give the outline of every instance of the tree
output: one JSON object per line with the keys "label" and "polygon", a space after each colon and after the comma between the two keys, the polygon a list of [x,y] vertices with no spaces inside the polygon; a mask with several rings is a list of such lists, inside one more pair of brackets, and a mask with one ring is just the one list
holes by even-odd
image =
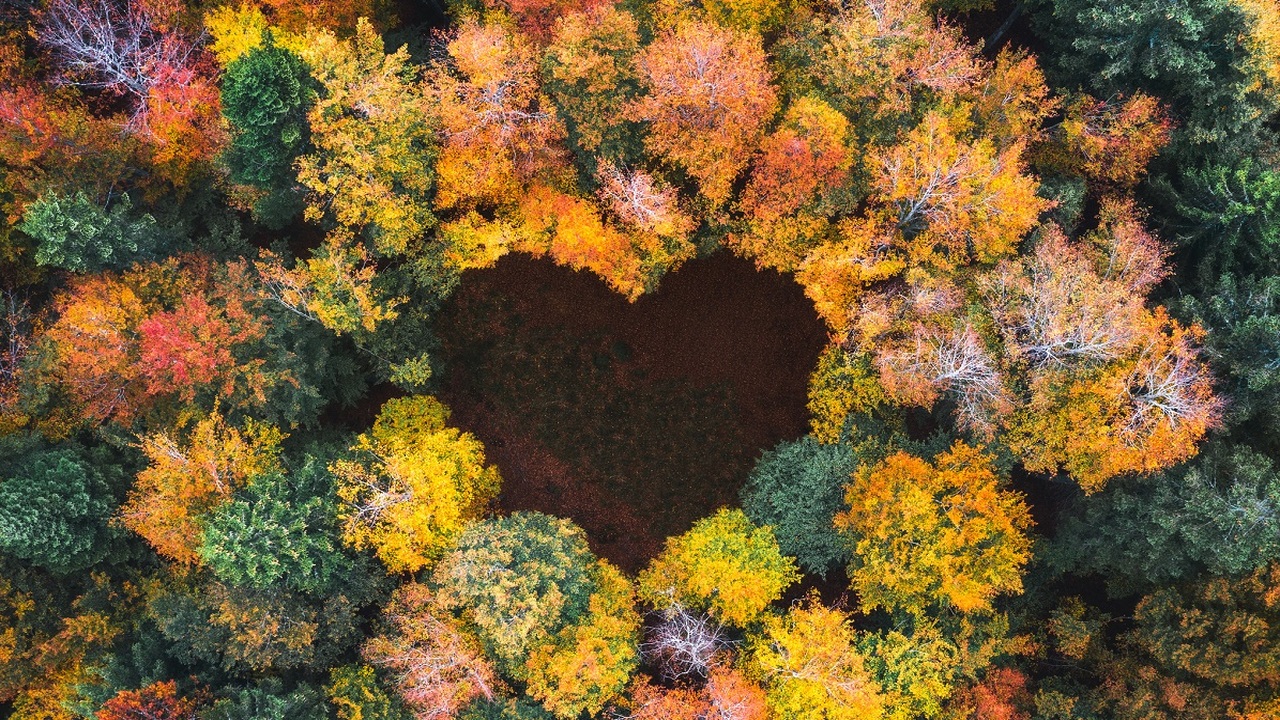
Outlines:
{"label": "tree", "polygon": [[606,562],[599,560],[594,571],[596,589],[589,598],[587,612],[577,621],[563,629],[547,643],[529,653],[522,676],[527,681],[527,694],[542,703],[543,707],[562,720],[574,720],[584,714],[595,716],[620,695],[638,666],[640,657],[637,646],[641,617],[636,611],[634,590],[630,579]]}
{"label": "tree", "polygon": [[1144,598],[1134,610],[1138,625],[1133,638],[1165,668],[1220,686],[1246,688],[1275,687],[1280,680],[1277,662],[1280,645],[1277,641],[1277,605],[1280,601],[1275,590],[1280,586],[1280,569],[1273,565],[1236,579],[1211,577],[1186,587],[1166,587]]}
{"label": "tree", "polygon": [[66,81],[89,88],[99,88],[143,100],[158,81],[157,74],[164,69],[184,65],[192,51],[191,45],[176,35],[159,31],[147,6],[141,2],[126,2],[123,8],[111,0],[57,0],[50,4],[37,31],[38,39],[53,52],[62,66]]}
{"label": "tree", "polygon": [[950,607],[963,612],[990,610],[992,598],[1001,593],[1022,591],[1021,570],[1030,558],[1030,539],[1024,534],[1031,525],[1030,515],[1019,494],[1004,490],[991,458],[980,450],[958,442],[931,463],[900,451],[879,463],[860,468],[847,488],[846,501],[850,508],[836,517],[836,528],[848,537],[854,553],[849,573],[865,611],[880,607],[922,615],[931,607]]}
{"label": "tree", "polygon": [[1078,96],[1067,105],[1064,118],[1050,133],[1050,150],[1041,151],[1051,156],[1040,163],[1048,169],[1081,174],[1094,181],[1121,187],[1132,186],[1141,180],[1149,163],[1169,141],[1173,128],[1173,124],[1157,99],[1139,91],[1130,97],[1110,101],[1097,99],[1086,94]]}
{"label": "tree", "polygon": [[1017,142],[999,149],[987,138],[966,138],[966,120],[955,115],[937,111],[928,113],[920,124],[905,134],[897,144],[873,154],[869,161],[878,202],[883,204],[910,257],[914,262],[947,269],[973,262],[988,262],[1011,254],[1018,241],[1036,224],[1039,214],[1048,207],[1047,202],[1036,196],[1037,180],[1022,173],[1022,144]]}
{"label": "tree", "polygon": [[361,649],[366,661],[391,673],[401,698],[418,718],[449,718],[480,696],[492,702],[499,685],[493,669],[483,655],[479,643],[443,608],[425,585],[410,583],[399,587],[382,614],[389,628],[386,633],[370,639]]}
{"label": "tree", "polygon": [[17,227],[38,242],[34,258],[37,264],[78,272],[96,272],[108,268],[119,269],[151,251],[157,242],[155,220],[148,214],[130,218],[131,202],[128,195],[122,195],[120,201],[109,209],[98,207],[82,191],[71,197],[45,195],[27,207],[22,223]]}
{"label": "tree", "polygon": [[129,285],[116,275],[105,274],[85,277],[54,298],[53,307],[59,316],[42,335],[42,349],[50,355],[49,380],[64,389],[83,417],[92,421],[102,422],[112,418],[126,422],[146,404],[140,377],[136,336],[137,328],[150,310]]}
{"label": "tree", "polygon": [[439,189],[434,202],[441,209],[469,210],[479,205],[507,205],[516,194],[521,180],[529,178],[555,158],[563,131],[548,100],[539,93],[535,53],[525,38],[497,24],[467,21],[451,36],[447,48],[453,68],[437,67],[427,78],[439,117],[442,146],[438,163]]}
{"label": "tree", "polygon": [[884,700],[881,689],[868,672],[865,658],[857,646],[857,634],[845,613],[822,606],[814,596],[804,603],[795,605],[783,616],[765,615],[758,631],[747,639],[746,661],[750,674],[764,684],[770,716],[793,718],[800,720],[877,720],[884,716]]}
{"label": "tree", "polygon": [[202,717],[208,720],[324,720],[328,715],[321,696],[314,687],[303,684],[289,691],[278,679],[269,679],[252,686],[239,688],[214,704]]}
{"label": "tree", "polygon": [[197,551],[203,564],[224,582],[262,589],[283,585],[299,591],[328,590],[340,564],[348,561],[339,553],[332,505],[323,497],[307,497],[280,472],[255,476],[251,484],[204,517],[201,543]]}
{"label": "tree", "polygon": [[681,686],[670,689],[655,685],[641,678],[634,682],[628,694],[627,707],[629,711],[627,717],[636,720],[763,720],[767,715],[764,693],[759,686],[744,677],[739,671],[724,667],[713,669],[705,684],[697,689]]}
{"label": "tree", "polygon": [[1269,276],[1280,270],[1280,241],[1274,219],[1280,208],[1280,172],[1247,156],[1231,162],[1219,161],[1183,168],[1177,174],[1152,179],[1161,212],[1157,216],[1166,235],[1187,249],[1188,256],[1180,265],[1195,272],[1193,279],[1205,290],[1216,289],[1227,274]]}
{"label": "tree", "polygon": [[195,163],[212,159],[223,139],[218,123],[217,95],[212,83],[201,74],[203,59],[196,45],[180,33],[174,19],[177,7],[135,0],[120,3],[113,0],[57,0],[48,4],[33,32],[40,43],[50,50],[60,68],[62,82],[123,97],[131,104],[129,129],[150,143],[152,166],[177,186],[185,184]]}
{"label": "tree", "polygon": [[848,429],[849,421],[852,416],[869,412],[886,402],[885,392],[867,354],[853,354],[840,345],[832,344],[824,350],[809,380],[808,407],[811,418],[811,435],[819,442],[828,444],[837,442]]}
{"label": "tree", "polygon": [[638,22],[631,13],[610,4],[582,12],[565,14],[557,21],[551,43],[544,52],[542,63],[544,90],[555,105],[558,117],[564,122],[568,142],[588,174],[594,174],[598,157],[625,165],[636,162],[642,155],[641,139],[643,134],[637,122],[627,119],[625,108],[640,92],[640,78],[633,61],[640,48]]}
{"label": "tree", "polygon": [[785,589],[799,579],[793,559],[783,556],[771,528],[755,526],[740,509],[722,509],[713,515],[698,521],[687,533],[668,539],[663,550],[639,576],[640,597],[653,606],[663,608],[677,604],[697,611],[706,610],[718,621],[737,626],[746,625],[780,597]]}
{"label": "tree", "polygon": [[1105,493],[1080,501],[1063,521],[1047,556],[1055,565],[1096,572],[1107,578],[1116,591],[1188,580],[1205,573],[1217,576],[1238,576],[1260,569],[1280,548],[1280,488],[1270,458],[1244,446],[1214,442],[1198,458],[1149,478],[1137,478],[1110,485]]}
{"label": "tree", "polygon": [[347,665],[332,669],[330,676],[330,683],[326,688],[339,720],[411,720],[410,711],[385,689],[379,681],[374,668],[368,665]]}
{"label": "tree", "polygon": [[946,101],[975,86],[984,69],[975,47],[967,43],[959,29],[935,21],[935,14],[919,0],[894,0],[887,2],[854,2],[827,16],[818,15],[808,26],[783,42],[779,52],[785,63],[796,66],[796,80],[803,92],[815,87],[853,120],[855,128],[863,138],[888,137],[914,112],[939,100]]}
{"label": "tree", "polygon": [[449,410],[430,396],[392,399],[384,405],[370,433],[360,436],[352,449],[357,458],[334,461],[329,470],[336,476],[344,540],[358,549],[372,548],[391,572],[414,572],[431,565],[457,542],[469,521],[479,518],[498,490],[501,480],[495,467],[485,465],[483,445],[469,434],[446,426]]}
{"label": "tree", "polygon": [[1251,42],[1253,25],[1236,0],[1195,0],[1174,6],[1151,0],[1124,0],[1116,3],[1097,0],[1049,0],[1033,18],[1033,26],[1053,51],[1045,54],[1056,85],[1087,86],[1102,97],[1146,91],[1167,103],[1184,129],[1183,134],[1192,147],[1248,138],[1272,106]]}
{"label": "tree", "polygon": [[724,627],[706,614],[689,611],[677,604],[657,612],[659,621],[648,629],[645,642],[640,647],[649,664],[658,668],[664,680],[675,681],[688,677],[707,677],[712,669],[724,663],[734,643],[727,638]]}
{"label": "tree", "polygon": [[734,179],[745,168],[770,119],[776,111],[776,98],[759,38],[750,34],[721,28],[711,24],[692,21],[659,35],[635,60],[646,94],[632,104],[631,116],[648,123],[650,129],[645,141],[648,151],[685,170],[698,181],[702,195],[715,207],[727,201]]}
{"label": "tree", "polygon": [[[230,144],[224,156],[233,181],[253,185],[285,197],[293,195],[296,182],[294,162],[309,145],[307,116],[317,99],[316,84],[304,62],[296,54],[275,45],[269,31],[262,44],[249,50],[227,65],[221,91],[222,112],[233,129]],[[281,225],[289,219],[290,214],[271,215],[262,212],[273,207],[272,202],[264,198],[255,205],[255,213],[270,225]],[[294,199],[295,208],[301,206],[300,199]]]}
{"label": "tree", "polygon": [[747,224],[743,232],[730,237],[729,242],[735,250],[755,259],[758,264],[787,271],[796,269],[814,245],[827,239],[832,228],[828,216],[848,203],[832,202],[848,185],[853,162],[847,146],[850,132],[848,120],[831,106],[815,97],[807,96],[794,101],[785,113],[781,126],[764,139],[752,166],[749,180],[739,202]]}
{"label": "tree", "polygon": [[179,696],[176,683],[172,680],[153,683],[137,690],[123,690],[102,705],[95,716],[99,720],[196,720],[199,716],[199,704],[194,698]]}
{"label": "tree", "polygon": [[161,555],[183,563],[194,563],[199,559],[198,550],[201,540],[201,525],[205,515],[230,499],[232,493],[252,480],[277,468],[278,446],[283,437],[276,428],[248,421],[243,431],[228,425],[221,415],[214,413],[196,422],[182,442],[166,431],[142,437],[140,446],[150,463],[140,474],[120,515],[124,525],[140,535]]}
{"label": "tree", "polygon": [[798,441],[780,444],[760,457],[741,493],[744,512],[757,525],[773,527],[781,553],[794,557],[805,571],[825,577],[827,571],[847,555],[833,525],[833,519],[842,506],[843,488],[856,467],[852,449],[842,444],[822,445],[809,435]]}
{"label": "tree", "polygon": [[0,482],[0,549],[35,565],[63,574],[86,568],[102,558],[107,550],[105,543],[109,537],[107,522],[115,507],[112,489],[108,482],[110,467],[97,467],[71,450],[49,450],[30,453],[7,472]]}
{"label": "tree", "polygon": [[[155,311],[138,324],[138,367],[145,379],[145,392],[152,397],[174,394],[187,403],[207,393],[216,398],[231,400],[233,405],[266,404],[270,386],[288,380],[270,372],[266,359],[252,352],[266,337],[267,331],[247,266],[241,263],[233,263],[215,281],[181,294],[169,309]],[[214,281],[215,277],[198,277],[198,280]]]}
{"label": "tree", "polygon": [[313,250],[311,258],[296,262],[292,268],[286,268],[281,258],[272,251],[262,251],[262,258],[256,264],[267,293],[278,304],[301,317],[317,322],[335,333],[373,334],[379,324],[399,317],[396,307],[406,302],[404,297],[390,297],[377,286],[377,276],[371,255],[361,243],[352,241],[348,234],[339,231],[329,234],[322,246]]}
{"label": "tree", "polygon": [[590,599],[598,587],[594,571],[596,563],[581,529],[567,521],[537,513],[523,512],[472,524],[457,541],[456,547],[439,562],[432,575],[439,600],[444,606],[461,612],[464,618],[475,627],[486,648],[505,672],[519,676],[529,654],[565,628],[576,624],[590,609]]}
{"label": "tree", "polygon": [[429,119],[434,115],[405,48],[387,55],[381,38],[367,21],[359,22],[353,39],[344,42],[323,31],[310,36],[299,52],[323,90],[307,117],[313,150],[297,159],[298,181],[314,193],[304,214],[312,221],[330,215],[340,225],[355,231],[364,230],[379,254],[394,255],[411,250],[435,221],[430,205],[434,183],[434,127]]}
{"label": "tree", "polygon": [[859,649],[867,659],[866,667],[882,689],[886,720],[910,720],[941,717],[946,701],[954,690],[956,681],[963,668],[963,657],[960,648],[945,637],[937,623],[923,619],[916,620],[879,633],[863,635],[859,643]]}

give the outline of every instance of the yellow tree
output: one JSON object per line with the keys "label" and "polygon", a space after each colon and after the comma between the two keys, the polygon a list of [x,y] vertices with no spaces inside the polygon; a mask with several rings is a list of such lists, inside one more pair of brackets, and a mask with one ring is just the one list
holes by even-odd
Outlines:
{"label": "yellow tree", "polygon": [[668,539],[664,549],[639,576],[640,596],[655,607],[665,608],[678,604],[686,608],[707,611],[720,622],[741,626],[746,624],[762,612],[799,578],[794,559],[782,555],[771,527],[757,527],[739,509],[722,509],[712,516],[699,521],[685,534]]}
{"label": "yellow tree", "polygon": [[148,467],[140,472],[121,513],[122,524],[143,537],[159,554],[182,563],[193,564],[199,561],[198,549],[202,540],[200,518],[231,498],[232,493],[258,476],[278,469],[278,446],[284,436],[273,427],[248,421],[243,431],[227,424],[216,412],[196,422],[184,440],[176,439],[171,432],[154,433],[141,438],[140,447],[149,460]]}
{"label": "yellow tree", "polygon": [[760,38],[754,34],[725,29],[712,24],[693,21],[663,33],[637,57],[636,64],[647,92],[630,107],[633,116],[650,124],[645,146],[653,153],[684,169],[698,181],[703,196],[715,206],[727,201],[733,181],[746,166],[778,104]]}
{"label": "yellow tree", "polygon": [[831,234],[830,209],[815,207],[821,199],[839,190],[846,182],[853,163],[847,144],[850,128],[845,116],[815,97],[802,97],[786,110],[781,126],[764,140],[753,164],[747,185],[739,202],[745,225],[744,231],[730,235],[729,242],[736,251],[754,259],[760,265],[787,271],[794,270],[813,247]]}
{"label": "yellow tree", "polygon": [[593,572],[597,587],[590,597],[587,612],[575,623],[563,629],[543,645],[534,649],[525,662],[524,673],[530,696],[538,700],[554,715],[565,720],[573,720],[585,714],[595,716],[624,689],[639,663],[638,645],[641,616],[636,610],[634,589],[630,580],[607,562],[600,560]]}
{"label": "yellow tree", "polygon": [[500,479],[496,468],[486,465],[483,445],[471,435],[446,426],[449,410],[433,398],[422,396],[389,400],[382,408],[371,432],[361,435],[352,450],[356,459],[337,460],[329,469],[337,477],[344,539],[358,549],[372,549],[391,572],[414,572],[428,566],[455,542],[467,521],[478,518],[498,492]]}
{"label": "yellow tree", "polygon": [[435,200],[437,208],[466,210],[479,205],[508,205],[517,196],[521,181],[532,176],[538,169],[561,154],[559,142],[564,132],[549,101],[540,94],[535,53],[524,37],[499,24],[467,21],[458,29],[447,45],[450,63],[436,67],[427,78],[439,120],[442,146],[437,168],[440,183]]}
{"label": "yellow tree", "polygon": [[996,594],[1022,591],[1021,570],[1030,557],[1030,541],[1025,532],[1032,525],[1028,509],[1019,494],[1003,489],[990,456],[959,441],[931,462],[900,451],[874,466],[861,467],[847,488],[846,501],[850,508],[836,517],[836,528],[852,542],[855,556],[849,572],[864,609],[870,611],[877,607],[906,611],[919,616],[931,607],[951,607],[963,612],[988,610]]}
{"label": "yellow tree", "polygon": [[318,219],[329,213],[341,226],[367,232],[379,254],[403,253],[435,223],[430,204],[433,187],[434,131],[430,104],[405,48],[387,55],[381,37],[367,21],[360,20],[353,38],[344,42],[325,30],[308,36],[296,49],[324,89],[308,117],[314,150],[298,159],[299,181],[314,193],[305,211],[308,219]]}
{"label": "yellow tree", "polygon": [[794,605],[784,616],[767,615],[749,638],[745,653],[745,664],[749,673],[764,685],[770,716],[798,720],[877,720],[885,715],[885,702],[881,689],[866,666],[866,659],[858,648],[858,635],[848,617],[840,611],[823,606],[816,597],[810,596],[804,605]]}
{"label": "yellow tree", "polygon": [[291,268],[286,268],[282,259],[272,251],[263,251],[261,260],[256,263],[266,295],[298,316],[312,320],[337,333],[373,333],[379,324],[397,317],[396,307],[404,302],[403,298],[387,297],[374,286],[376,275],[373,260],[366,248],[343,231],[334,231],[307,261],[299,261]]}

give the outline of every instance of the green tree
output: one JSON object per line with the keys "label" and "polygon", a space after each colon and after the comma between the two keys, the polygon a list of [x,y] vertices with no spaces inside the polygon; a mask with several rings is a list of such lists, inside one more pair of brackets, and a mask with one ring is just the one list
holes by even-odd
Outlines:
{"label": "green tree", "polygon": [[291,690],[286,690],[280,680],[272,679],[233,692],[213,706],[204,717],[208,720],[327,720],[329,716],[322,694],[315,688],[309,685],[301,685]]}
{"label": "green tree", "polygon": [[783,443],[763,454],[754,467],[742,492],[743,510],[754,523],[772,527],[782,553],[794,557],[805,571],[825,577],[827,570],[847,559],[847,551],[834,526],[833,519],[842,507],[844,486],[855,469],[855,459],[851,448],[844,444],[821,444],[811,435],[796,441]]}
{"label": "green tree", "polygon": [[527,653],[566,627],[575,623],[589,610],[591,594],[597,590],[593,572],[596,560],[589,548],[584,531],[568,521],[533,512],[522,512],[476,523],[462,534],[455,549],[443,557],[432,575],[442,604],[458,611],[477,628],[479,636],[506,672],[519,675]]}
{"label": "green tree", "polygon": [[1276,687],[1280,682],[1280,565],[1273,565],[1239,578],[1215,577],[1185,586],[1163,588],[1139,602],[1134,614],[1138,624],[1133,636],[1137,643],[1169,671],[1178,672],[1221,686],[1247,688]]}
{"label": "green tree", "polygon": [[1224,273],[1239,275],[1271,275],[1280,272],[1280,172],[1246,155],[1233,163],[1212,163],[1202,167],[1190,167],[1153,180],[1153,197],[1163,211],[1155,216],[1163,221],[1163,234],[1186,248],[1180,265],[1195,275],[1191,278],[1209,290]]}
{"label": "green tree", "polygon": [[686,533],[668,539],[664,549],[639,576],[640,597],[655,607],[664,608],[678,603],[687,608],[707,612],[723,623],[742,626],[751,621],[782,595],[785,589],[799,579],[794,559],[783,555],[771,528],[755,526],[743,511],[736,509],[722,509],[710,517],[700,520]]}
{"label": "green tree", "polygon": [[1208,357],[1212,360],[1219,385],[1231,398],[1225,409],[1226,426],[1248,430],[1250,442],[1266,450],[1276,449],[1274,444],[1280,437],[1280,275],[1254,278],[1221,275],[1202,298],[1186,297],[1177,307],[1207,330]]}
{"label": "green tree", "polygon": [[155,220],[150,214],[130,215],[132,205],[128,195],[121,195],[119,201],[109,208],[103,208],[79,191],[72,196],[44,195],[27,207],[22,222],[16,227],[37,241],[35,260],[37,264],[78,272],[93,272],[124,267],[153,249],[159,238]]}
{"label": "green tree", "polygon": [[[205,519],[202,543],[198,551],[203,562],[221,579],[229,583],[265,589],[280,584],[299,591],[317,591],[330,585],[342,564],[349,561],[340,553],[336,525],[336,510],[326,494],[311,495],[303,488],[320,484],[299,482],[277,472],[254,478],[251,484],[231,501],[220,506]],[[313,464],[306,469],[307,474],[324,476],[324,471]]]}
{"label": "green tree", "polygon": [[276,45],[268,32],[262,44],[248,51],[229,64],[223,81],[221,98],[223,114],[232,127],[232,139],[224,157],[233,181],[254,186],[269,192],[255,203],[255,214],[268,225],[275,227],[283,226],[302,208],[301,195],[295,191],[296,177],[294,162],[308,146],[307,114],[317,99],[316,86],[305,63],[297,55]]}
{"label": "green tree", "polygon": [[1039,0],[1032,25],[1053,51],[1044,55],[1057,85],[1087,87],[1100,97],[1143,90],[1162,98],[1179,117],[1185,139],[1194,144],[1219,143],[1251,135],[1271,108],[1271,101],[1260,92],[1260,78],[1252,57],[1250,20],[1236,0],[1189,0],[1173,3],[1162,0]]}
{"label": "green tree", "polygon": [[1251,572],[1280,554],[1280,479],[1270,458],[1245,446],[1220,443],[1205,450],[1197,459],[1149,479],[1135,478],[1112,487],[1100,496],[1080,500],[1063,521],[1046,556],[1059,568],[1099,572],[1117,592],[1188,579],[1203,571],[1217,575],[1238,575]]}
{"label": "green tree", "polygon": [[116,505],[107,475],[115,468],[96,466],[68,448],[34,452],[17,462],[0,481],[0,548],[18,558],[58,573],[67,573],[85,568],[101,559],[107,551],[108,520]]}

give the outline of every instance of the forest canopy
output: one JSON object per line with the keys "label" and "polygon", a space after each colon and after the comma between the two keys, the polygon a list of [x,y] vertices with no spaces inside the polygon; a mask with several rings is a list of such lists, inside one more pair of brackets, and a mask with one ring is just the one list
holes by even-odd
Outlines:
{"label": "forest canopy", "polygon": [[[1276,0],[10,0],[0,14],[0,719],[33,720],[1262,720],[1280,718],[1280,5]],[[529,272],[530,302],[478,279],[519,257],[540,259],[638,309],[698,263],[730,258],[804,299],[761,327],[663,333],[666,346],[636,350],[619,331],[567,337],[568,317],[606,316]],[[725,360],[775,347],[729,333],[777,335],[775,365]],[[746,304],[711,280],[691,296]],[[797,327],[808,321],[822,350],[812,365]],[[800,365],[797,390],[762,370]],[[696,368],[703,343],[724,368]]]}

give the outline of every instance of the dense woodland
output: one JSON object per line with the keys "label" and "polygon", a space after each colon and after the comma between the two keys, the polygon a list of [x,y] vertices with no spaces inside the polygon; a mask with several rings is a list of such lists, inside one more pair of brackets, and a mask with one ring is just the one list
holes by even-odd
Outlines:
{"label": "dense woodland", "polygon": [[[1280,12],[1278,0],[448,0],[4,0],[0,27],[0,716],[20,720],[1273,720],[1280,717]],[[679,321],[658,331],[609,324],[664,298]],[[576,282],[610,289],[603,300],[560,292]],[[772,317],[756,326],[699,303]],[[576,336],[562,330],[583,318],[604,318]]]}

